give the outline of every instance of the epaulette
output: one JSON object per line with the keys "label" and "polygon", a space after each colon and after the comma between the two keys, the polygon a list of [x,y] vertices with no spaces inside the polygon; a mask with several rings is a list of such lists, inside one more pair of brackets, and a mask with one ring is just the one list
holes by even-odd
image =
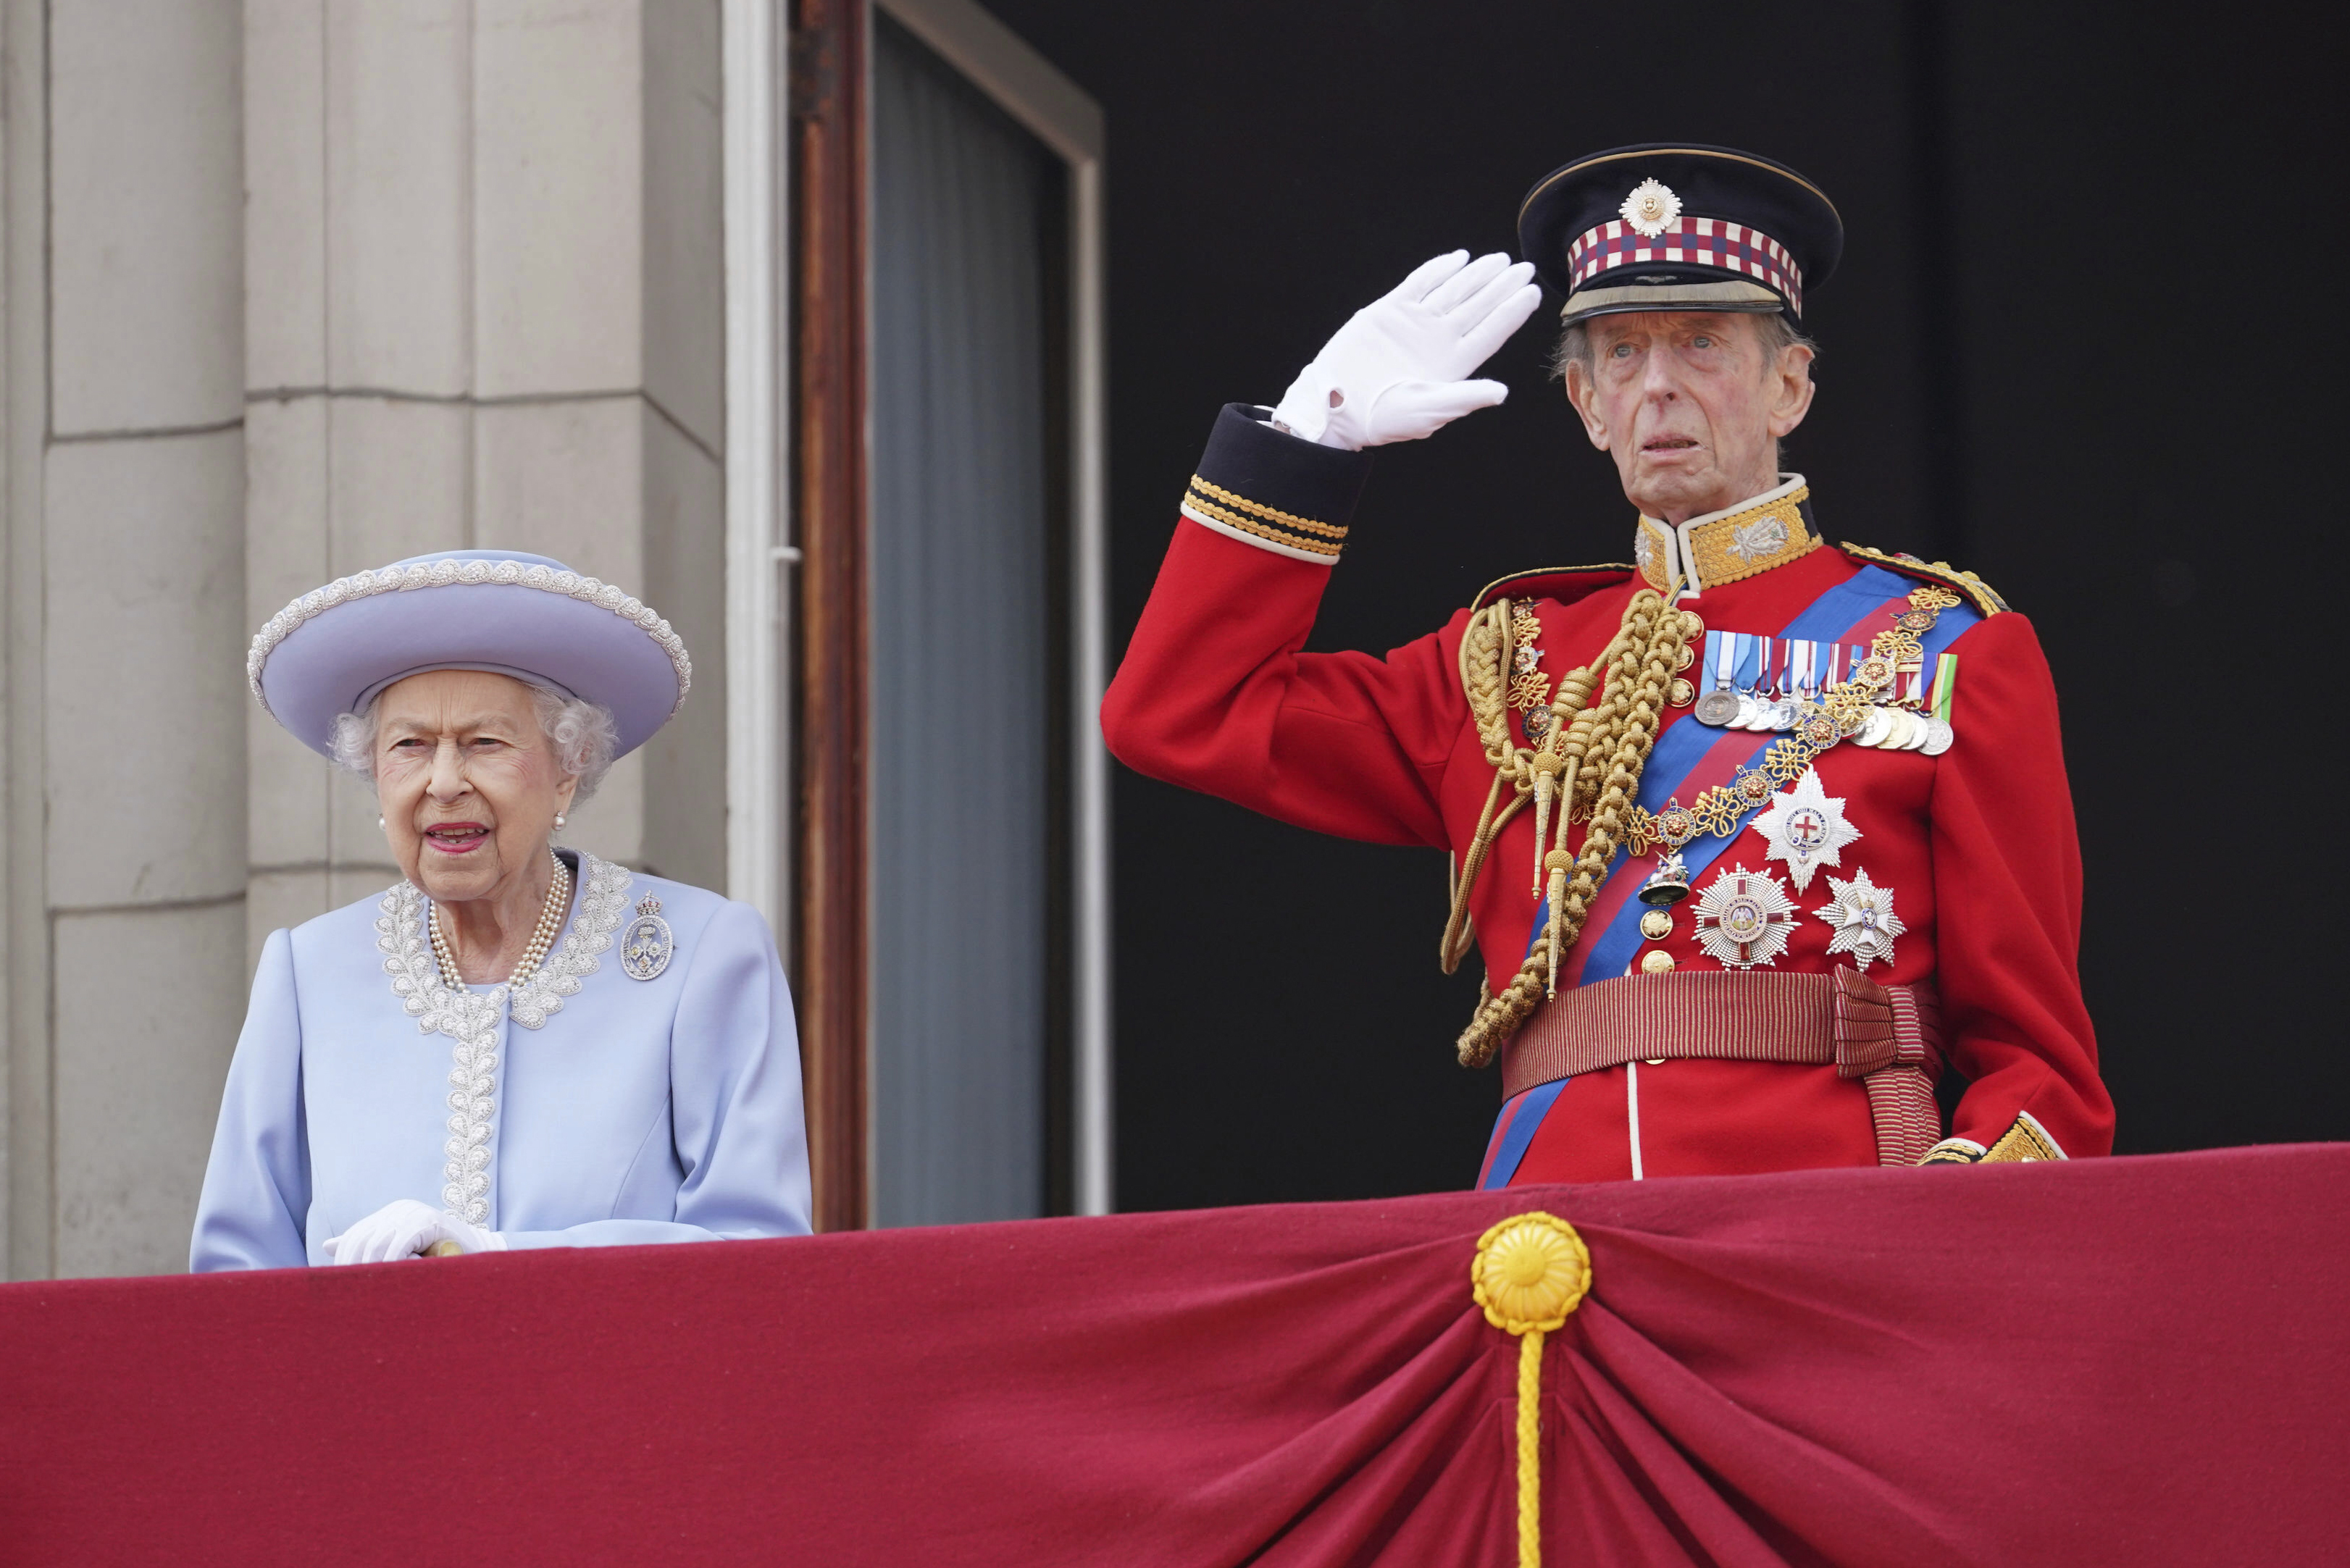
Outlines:
{"label": "epaulette", "polygon": [[1946,562],[1928,563],[1905,553],[1887,553],[1846,542],[1839,546],[1851,557],[1954,589],[1966,596],[1985,618],[2011,609],[2006,601],[1972,572],[1955,569]]}
{"label": "epaulette", "polygon": [[1472,615],[1499,595],[1514,599],[1549,597],[1567,604],[1626,580],[1638,569],[1627,562],[1586,566],[1532,568],[1498,578],[1481,590],[1468,607]]}

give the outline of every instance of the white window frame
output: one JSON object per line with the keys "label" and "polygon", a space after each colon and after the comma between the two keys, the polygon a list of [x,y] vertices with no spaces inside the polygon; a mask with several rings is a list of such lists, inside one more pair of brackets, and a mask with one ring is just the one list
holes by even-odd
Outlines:
{"label": "white window frame", "polygon": [[789,953],[792,940],[789,678],[791,600],[785,576],[799,556],[790,543],[784,483],[789,414],[783,315],[787,164],[784,127],[786,75],[779,0],[724,0],[722,27],[726,449],[727,889],[764,915],[781,950]]}

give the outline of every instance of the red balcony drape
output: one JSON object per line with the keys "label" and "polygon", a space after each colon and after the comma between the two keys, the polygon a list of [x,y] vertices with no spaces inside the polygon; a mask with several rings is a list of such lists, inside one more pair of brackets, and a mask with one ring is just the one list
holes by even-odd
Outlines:
{"label": "red balcony drape", "polygon": [[1477,1236],[1498,1218],[1538,1207],[1571,1220],[1591,1251],[1592,1295],[1549,1343],[1544,1428],[1545,1563],[2146,1563],[2338,1560],[2342,1477],[2350,1473],[2350,1145],[1999,1168],[1825,1171],[681,1246],[498,1255],[360,1269],[0,1286],[0,1562],[937,1563],[1506,1565],[1514,1562],[1513,1341],[1482,1321],[1467,1279]]}

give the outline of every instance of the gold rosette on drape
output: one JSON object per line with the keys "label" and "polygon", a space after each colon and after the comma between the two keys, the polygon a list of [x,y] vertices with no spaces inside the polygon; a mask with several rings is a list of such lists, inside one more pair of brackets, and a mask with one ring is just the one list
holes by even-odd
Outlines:
{"label": "gold rosette on drape", "polygon": [[1588,1251],[1570,1223],[1545,1212],[1531,1211],[1497,1222],[1481,1237],[1471,1270],[1472,1295],[1491,1324],[1521,1339],[1517,1397],[1519,1568],[1540,1568],[1539,1426],[1543,1352],[1546,1334],[1561,1327],[1590,1290],[1592,1275]]}

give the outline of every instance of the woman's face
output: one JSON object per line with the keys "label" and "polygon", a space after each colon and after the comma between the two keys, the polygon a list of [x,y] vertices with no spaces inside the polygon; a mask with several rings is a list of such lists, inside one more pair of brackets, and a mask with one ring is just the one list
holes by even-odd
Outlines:
{"label": "woman's face", "polygon": [[568,808],[577,780],[561,772],[537,721],[529,687],[510,677],[478,671],[446,670],[413,675],[387,689],[381,697],[375,746],[375,777],[386,834],[395,859],[413,882],[437,902],[454,903],[492,898],[513,886],[546,856],[556,815]]}

